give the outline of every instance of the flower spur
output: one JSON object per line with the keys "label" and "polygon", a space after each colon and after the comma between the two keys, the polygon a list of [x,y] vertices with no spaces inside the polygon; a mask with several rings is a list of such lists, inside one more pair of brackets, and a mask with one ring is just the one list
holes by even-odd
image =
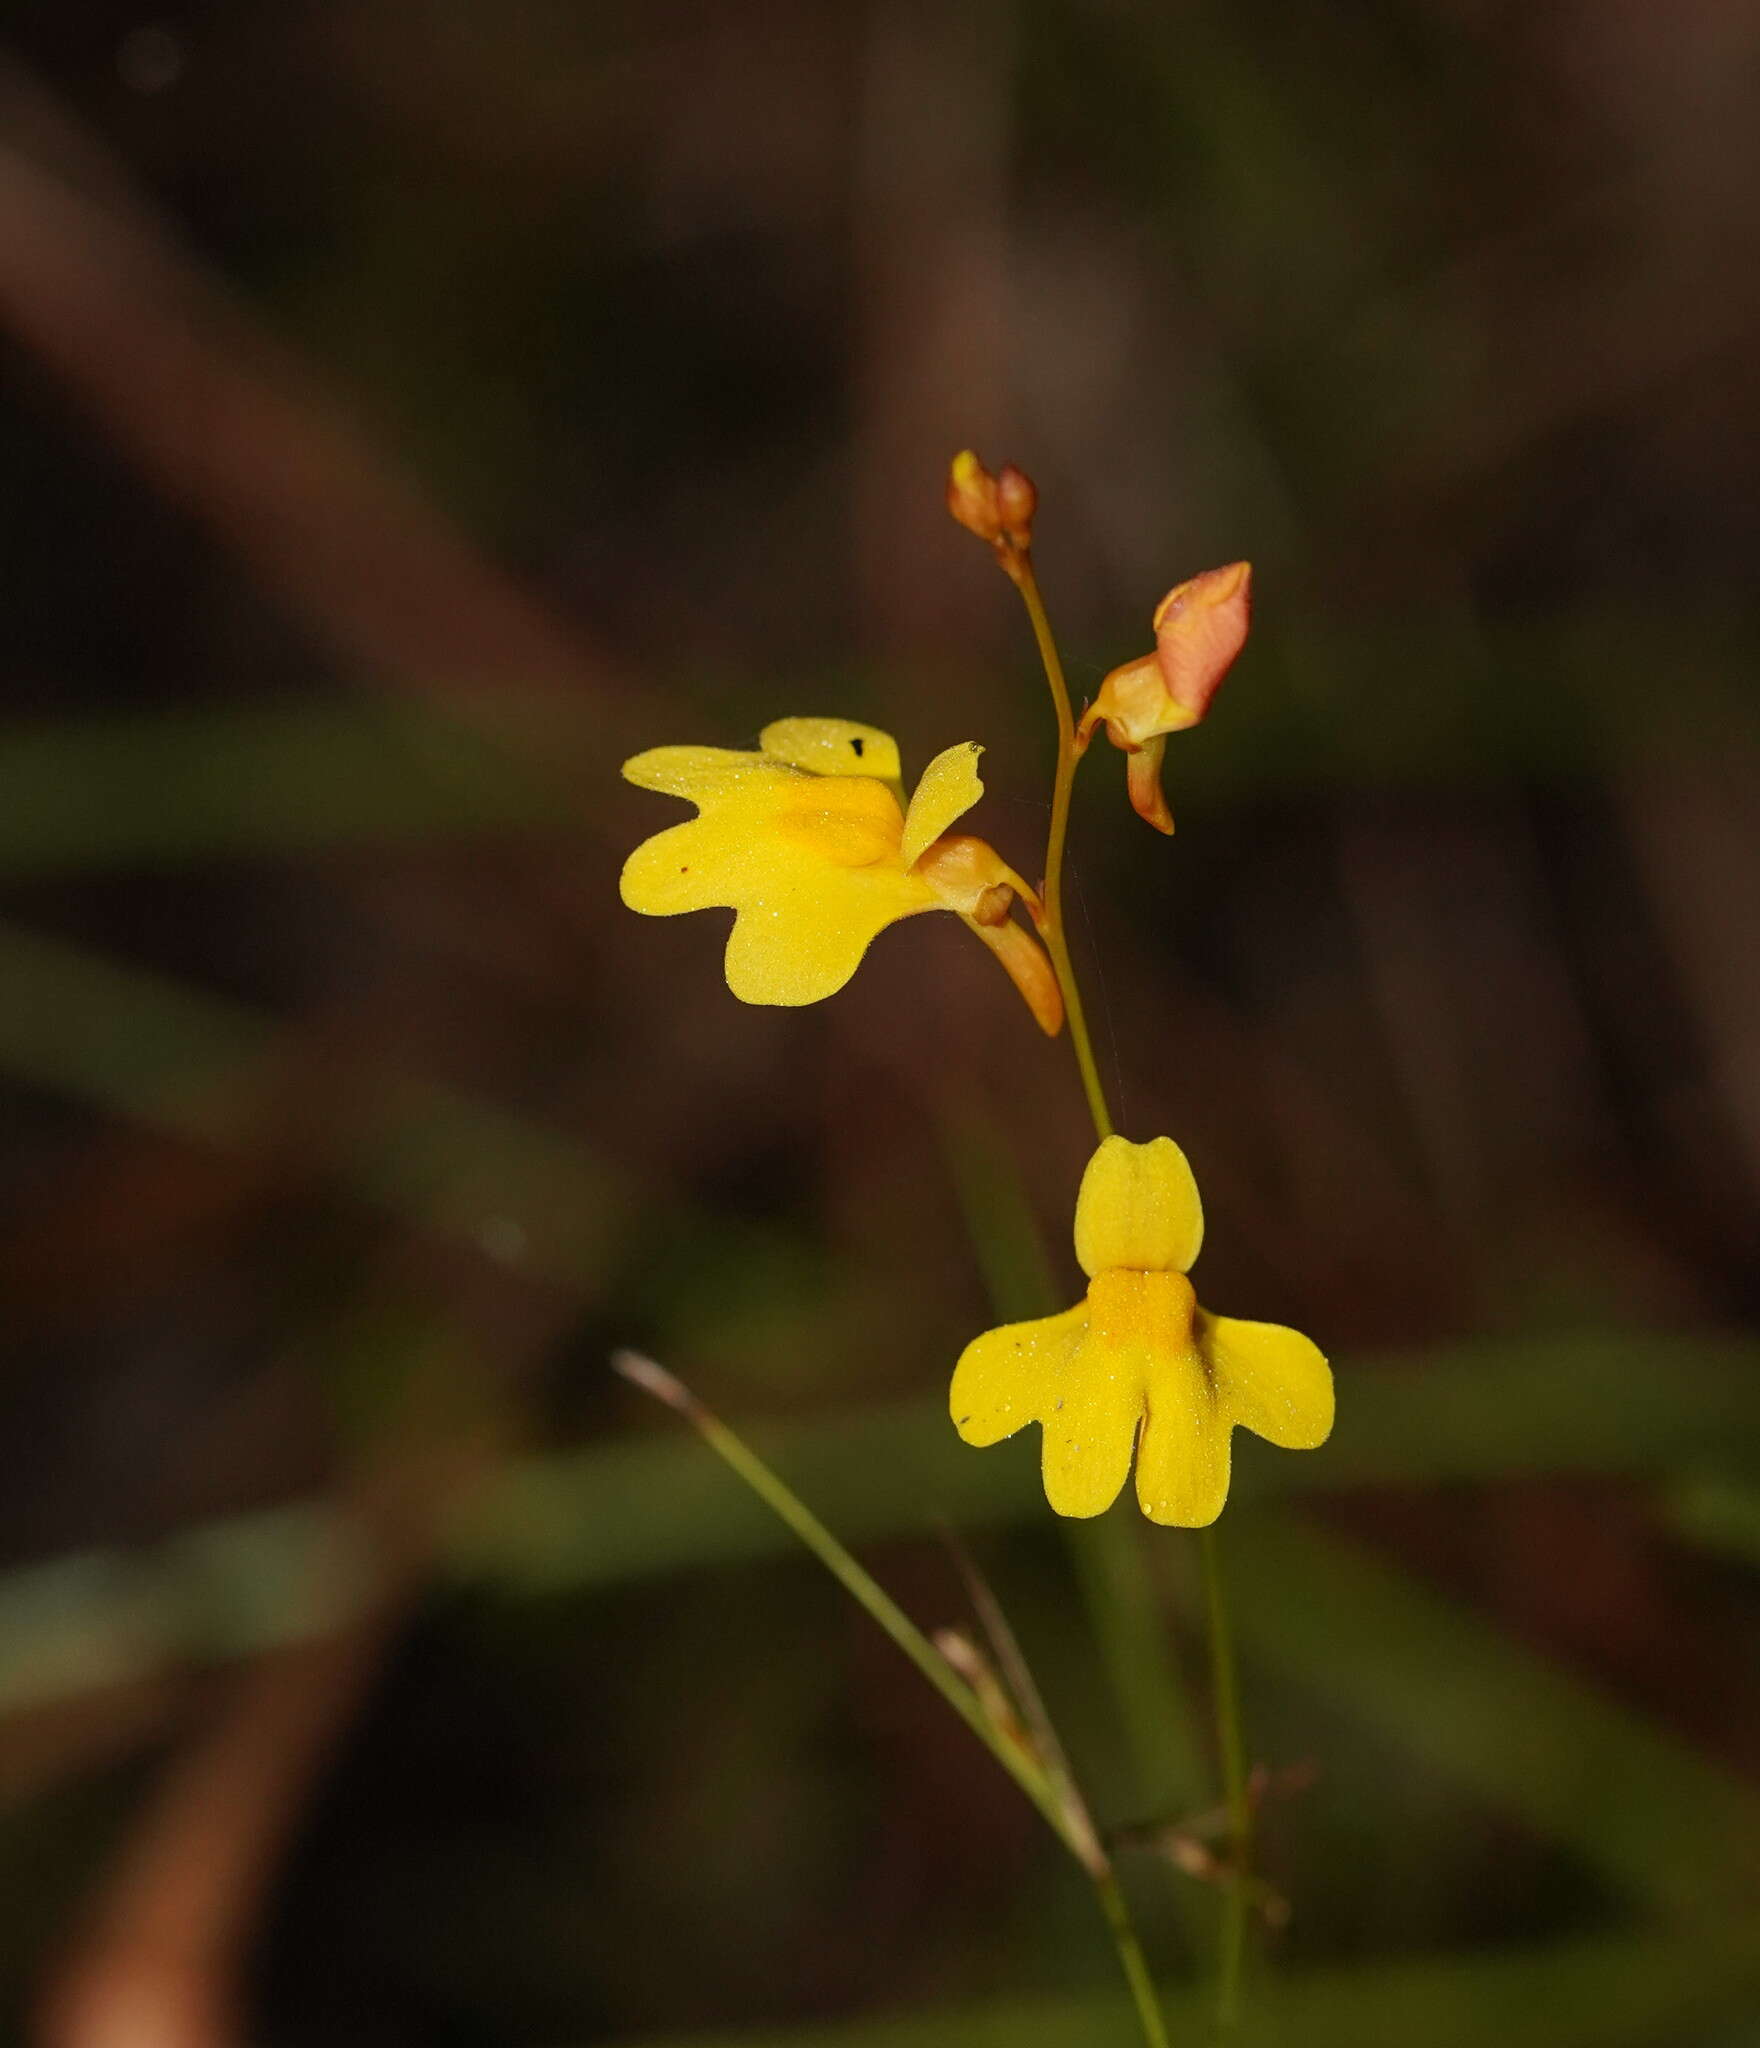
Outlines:
{"label": "flower spur", "polygon": [[1060,1029],[1064,1008],[1056,979],[1036,939],[1009,915],[1016,895],[1035,906],[1034,893],[984,840],[948,831],[983,795],[976,742],[950,747],[932,760],[905,806],[898,749],[891,736],[870,726],[829,718],[796,717],[766,726],[757,752],[694,746],[653,748],[625,762],[622,773],[632,784],[692,801],[700,814],[645,841],[626,861],[621,880],[623,902],[640,913],[666,916],[719,906],[736,912],[724,959],[727,983],[736,997],[752,1004],[796,1006],[819,1001],[844,987],[880,930],[926,910],[952,910],[996,954],[1047,1035]]}
{"label": "flower spur", "polygon": [[1335,1411],[1331,1373],[1318,1347],[1293,1329],[1211,1315],[1198,1306],[1187,1272],[1198,1256],[1203,1226],[1199,1193],[1183,1151],[1165,1136],[1140,1146],[1115,1135],[1103,1140],[1084,1173],[1073,1226],[1077,1258],[1091,1280],[1085,1301],[1062,1314],[990,1330],[966,1346],[953,1375],[949,1410],[963,1440],[978,1446],[994,1444],[1033,1421],[1041,1425],[1044,1487],[1052,1509],[1065,1516],[1090,1517],[1108,1509],[1125,1483],[1135,1449],[1137,1496],[1144,1513],[1156,1523],[1202,1528],[1217,1519],[1228,1495],[1231,1429],[1242,1425],[1284,1449],[1316,1448],[1329,1436]]}

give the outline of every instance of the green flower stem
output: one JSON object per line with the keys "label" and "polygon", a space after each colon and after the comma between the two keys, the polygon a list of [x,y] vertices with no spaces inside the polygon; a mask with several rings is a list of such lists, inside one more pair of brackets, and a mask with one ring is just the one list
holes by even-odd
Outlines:
{"label": "green flower stem", "polygon": [[1226,2038],[1238,2028],[1251,1888],[1252,1808],[1248,1795],[1236,1659],[1215,1526],[1202,1530],[1200,1542],[1209,1626],[1214,1703],[1231,1849],[1222,1920],[1216,2015],[1218,2035]]}
{"label": "green flower stem", "polygon": [[1148,2048],[1169,2048],[1158,1995],[1123,1893],[1109,1860],[1089,1872],[1110,1930]]}
{"label": "green flower stem", "polygon": [[[1212,1672],[1215,1725],[1231,1839],[1230,1870],[1220,1933],[1217,2004],[1217,2034],[1226,2037],[1238,2028],[1251,1889],[1251,1812],[1247,1791],[1239,1691],[1226,1591],[1220,1572],[1214,1528],[1201,1531]],[[1098,1140],[1112,1136],[1113,1126],[1094,1055],[1063,923],[1062,872],[1074,776],[1079,760],[1071,700],[1060,657],[1026,548],[1004,553],[1001,562],[1023,597],[1051,693],[1058,729],[1058,751],[1046,859],[1041,930],[1064,997],[1071,1037]]]}
{"label": "green flower stem", "polygon": [[1031,1801],[1092,1882],[1115,1945],[1147,2048],[1170,2048],[1160,2007],[1125,1897],[1082,1804],[1032,1752],[1004,1733],[985,1709],[976,1691],[814,1514],[746,1444],[672,1375],[641,1354],[622,1350],[611,1361],[621,1375],[677,1412],[808,1548],[876,1622],[982,1742]]}
{"label": "green flower stem", "polygon": [[1063,995],[1069,1032],[1096,1132],[1101,1140],[1113,1133],[1113,1123],[1093,1051],[1079,987],[1066,939],[1062,894],[1062,874],[1074,777],[1081,756],[1076,743],[1074,715],[1062,665],[1028,554],[1022,550],[1005,564],[1025,603],[1051,691],[1057,720],[1058,746],[1043,883],[1040,929]]}

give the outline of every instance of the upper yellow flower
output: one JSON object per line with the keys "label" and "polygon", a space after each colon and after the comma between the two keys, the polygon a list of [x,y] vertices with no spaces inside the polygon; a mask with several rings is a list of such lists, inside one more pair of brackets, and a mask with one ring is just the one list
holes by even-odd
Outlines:
{"label": "upper yellow flower", "polygon": [[1085,1301],[1063,1314],[991,1330],[967,1345],[953,1376],[949,1410],[963,1440],[983,1447],[1034,1421],[1042,1426],[1043,1478],[1049,1504],[1061,1515],[1083,1517],[1104,1513],[1122,1489],[1136,1447],[1136,1488],[1142,1511],[1157,1523],[1201,1528],[1219,1516],[1229,1488],[1231,1430],[1242,1425],[1282,1448],[1315,1448],[1330,1434],[1335,1407],[1331,1373],[1317,1346],[1291,1328],[1209,1315],[1198,1304],[1186,1274],[1198,1255],[1203,1227],[1199,1193],[1183,1151],[1165,1136],[1140,1146],[1115,1135],[1102,1142],[1084,1173],[1075,1216],[1076,1257],[1091,1280]]}
{"label": "upper yellow flower", "polygon": [[895,921],[929,910],[953,910],[996,953],[1048,1034],[1062,1025],[1062,1002],[1052,970],[1036,940],[1009,916],[1015,894],[1033,902],[1032,892],[985,841],[947,831],[983,795],[976,742],[951,747],[931,761],[905,809],[898,749],[892,737],[870,726],[828,718],[785,718],[764,728],[757,753],[687,745],[651,749],[624,763],[623,776],[640,787],[687,798],[700,815],[648,839],[631,855],[622,872],[622,900],[640,913],[667,915],[720,906],[736,911],[724,961],[728,986],[743,1002],[799,1006],[831,996],[850,979],[875,935]]}

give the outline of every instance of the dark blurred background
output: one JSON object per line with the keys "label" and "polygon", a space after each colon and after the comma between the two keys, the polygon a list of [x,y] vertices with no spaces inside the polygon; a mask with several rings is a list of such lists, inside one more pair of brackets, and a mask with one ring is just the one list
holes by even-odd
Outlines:
{"label": "dark blurred background", "polygon": [[[1039,480],[1038,564],[1079,693],[1147,645],[1150,608],[1175,580],[1240,555],[1256,563],[1255,633],[1207,724],[1170,744],[1171,846],[1127,812],[1120,757],[1100,746],[1078,789],[1073,884],[1098,1038],[1127,1133],[1180,1137],[1207,1196],[1206,1301],[1313,1331],[1336,1360],[1341,1424],[1325,1452],[1292,1459],[1243,1440],[1225,1536],[1256,1759],[1284,1774],[1264,1813],[1265,1872],[1290,1914],[1262,1943],[1255,2041],[1750,2045],[1760,2039],[1760,1338],[1760,625],[1752,595],[1760,457],[1760,10],[1729,0],[1511,6],[1476,0],[567,5],[567,0],[239,0],[178,10],[13,0],[0,33],[0,552],[4,1392],[0,1490],[0,1992],[9,2038],[61,2047],[1059,2044],[1132,2038],[1093,1899],[1008,1783],[860,1613],[676,1424],[606,1372],[614,1343],[643,1344],[758,1441],[926,1626],[967,1614],[938,1520],[962,1529],[1012,1617],[1108,1827],[1184,1822],[1215,1801],[1190,1540],[1134,1518],[1059,1526],[1037,1492],[1034,1442],[966,1452],[944,1421],[945,1375],[972,1333],[1075,1291],[1067,1221],[1088,1142],[1074,1072],[951,918],[887,932],[848,991],[800,1013],[740,1008],[720,984],[721,916],[638,921],[616,899],[623,853],[680,813],[616,774],[647,744],[745,745],[776,715],[833,712],[897,732],[911,773],[956,739],[987,744],[981,830],[1031,873],[1044,831],[1052,725],[1013,593],[940,505],[946,459],[968,443]],[[1187,2041],[1218,1902],[1150,1842],[1121,1864]]]}

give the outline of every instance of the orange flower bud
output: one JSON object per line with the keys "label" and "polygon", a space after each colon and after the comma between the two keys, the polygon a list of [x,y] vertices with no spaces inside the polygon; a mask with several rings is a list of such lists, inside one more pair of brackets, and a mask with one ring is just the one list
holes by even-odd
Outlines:
{"label": "orange flower bud", "polygon": [[993,544],[1002,537],[1003,519],[999,504],[997,479],[992,476],[974,452],[968,449],[957,454],[950,466],[947,490],[948,510],[956,520],[980,538]]}
{"label": "orange flower bud", "polygon": [[961,525],[992,545],[1002,566],[1014,574],[1016,561],[1028,551],[1038,495],[1030,477],[1011,463],[993,477],[973,451],[967,450],[956,456],[950,467],[947,494],[948,510]]}

